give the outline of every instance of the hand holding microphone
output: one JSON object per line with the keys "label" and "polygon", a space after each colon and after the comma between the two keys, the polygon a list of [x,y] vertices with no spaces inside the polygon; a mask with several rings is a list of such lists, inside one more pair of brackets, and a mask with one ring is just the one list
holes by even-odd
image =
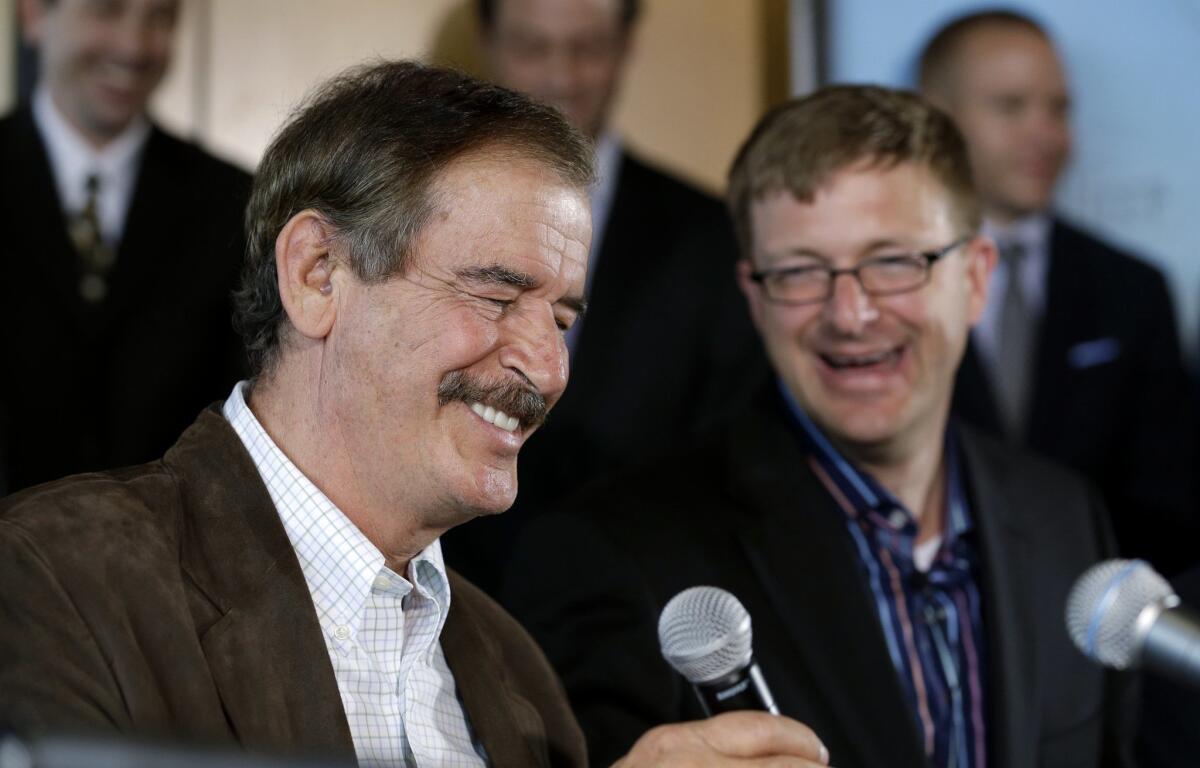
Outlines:
{"label": "hand holding microphone", "polygon": [[715,587],[699,586],[682,591],[670,600],[661,613],[658,629],[663,656],[674,669],[690,682],[707,716],[733,711],[758,710],[778,715],[778,710],[752,654],[752,632],[750,616],[739,600],[727,591]]}
{"label": "hand holding microphone", "polygon": [[791,765],[806,768],[829,765],[829,752],[811,729],[795,720],[780,716],[765,682],[752,656],[752,634],[749,614],[733,595],[715,587],[695,587],[680,593],[665,606],[659,621],[660,646],[667,661],[690,681],[710,719],[655,728],[644,735],[616,766],[627,768],[644,765],[753,765],[759,760],[772,765]]}

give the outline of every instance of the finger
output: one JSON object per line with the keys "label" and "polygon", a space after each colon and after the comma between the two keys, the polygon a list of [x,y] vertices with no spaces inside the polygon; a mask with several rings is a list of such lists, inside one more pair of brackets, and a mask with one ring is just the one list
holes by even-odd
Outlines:
{"label": "finger", "polygon": [[697,723],[697,735],[716,753],[733,757],[753,758],[781,756],[797,757],[823,765],[828,765],[829,759],[828,751],[817,735],[806,725],[787,717],[771,715],[766,713],[745,711],[726,713]]}
{"label": "finger", "polygon": [[826,764],[797,757],[777,756],[755,758],[722,758],[718,764],[720,768],[829,768]]}

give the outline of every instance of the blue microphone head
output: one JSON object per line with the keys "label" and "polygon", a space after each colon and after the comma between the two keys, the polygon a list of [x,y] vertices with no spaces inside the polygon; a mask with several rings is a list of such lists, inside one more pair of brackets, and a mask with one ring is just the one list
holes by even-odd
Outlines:
{"label": "blue microphone head", "polygon": [[1168,582],[1143,561],[1113,559],[1095,565],[1078,578],[1069,595],[1066,610],[1066,622],[1069,634],[1077,647],[1089,658],[1101,664],[1118,669],[1125,669],[1135,664],[1140,650],[1142,637],[1161,610],[1179,603]]}

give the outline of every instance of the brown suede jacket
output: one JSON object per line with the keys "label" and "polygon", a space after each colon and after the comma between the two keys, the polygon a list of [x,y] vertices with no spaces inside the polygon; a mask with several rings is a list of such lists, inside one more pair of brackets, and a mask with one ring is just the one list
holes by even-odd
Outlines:
{"label": "brown suede jacket", "polygon": [[[353,745],[329,658],[303,574],[267,491],[237,435],[215,405],[203,413],[161,461],[112,472],[75,476],[25,491],[0,502],[0,724],[31,735],[100,731],[241,746],[258,750],[352,755]],[[469,719],[493,765],[582,766],[586,761],[583,739],[558,680],[539,649],[519,625],[480,591],[451,571],[452,606],[440,640]]]}

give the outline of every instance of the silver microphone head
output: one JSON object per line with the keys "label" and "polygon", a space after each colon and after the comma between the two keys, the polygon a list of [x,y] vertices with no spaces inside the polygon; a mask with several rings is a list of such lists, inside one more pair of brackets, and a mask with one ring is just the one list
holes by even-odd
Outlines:
{"label": "silver microphone head", "polygon": [[1143,638],[1160,611],[1179,603],[1167,581],[1143,561],[1113,559],[1093,566],[1077,579],[1069,595],[1066,610],[1066,622],[1069,633],[1076,646],[1088,657],[1104,665],[1124,670],[1136,663]]}
{"label": "silver microphone head", "polygon": [[658,628],[661,649],[664,657],[672,667],[693,684],[701,684],[717,680],[749,665],[752,658],[752,632],[750,615],[736,597],[723,589],[707,586],[698,586],[682,591],[670,600],[661,613]]}

